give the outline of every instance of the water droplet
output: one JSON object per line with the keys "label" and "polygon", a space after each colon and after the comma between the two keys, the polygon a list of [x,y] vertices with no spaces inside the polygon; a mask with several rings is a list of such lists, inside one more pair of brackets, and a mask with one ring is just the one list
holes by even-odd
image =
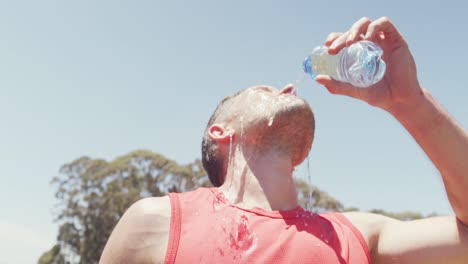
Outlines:
{"label": "water droplet", "polygon": [[241,140],[244,134],[243,118],[243,117],[242,115],[240,118],[241,133]]}
{"label": "water droplet", "polygon": [[248,219],[246,215],[242,215],[233,223],[231,233],[230,231],[228,244],[230,248],[236,252],[235,258],[243,258],[249,255],[255,250],[256,246],[256,242],[257,238],[253,234],[250,229]]}
{"label": "water droplet", "polygon": [[313,191],[311,178],[310,167],[310,152],[309,155],[307,157],[307,171],[308,177],[309,193],[308,200],[306,204],[306,210],[312,213],[314,201],[313,195]]}
{"label": "water droplet", "polygon": [[227,208],[227,204],[226,204],[218,198],[216,198],[213,203],[214,212],[215,211],[219,211],[225,208],[226,206]]}
{"label": "water droplet", "polygon": [[229,137],[230,141],[229,149],[228,160],[228,167],[231,166],[232,154],[232,143],[233,145],[232,140],[233,136],[231,133]]}
{"label": "water droplet", "polygon": [[268,125],[269,127],[273,124],[274,118],[274,116],[271,116],[269,119]]}
{"label": "water droplet", "polygon": [[301,73],[299,77],[294,81],[292,82],[294,89],[293,87],[293,92],[296,93],[297,93],[298,88],[297,88],[300,83],[307,79],[308,79],[308,75],[305,73]]}

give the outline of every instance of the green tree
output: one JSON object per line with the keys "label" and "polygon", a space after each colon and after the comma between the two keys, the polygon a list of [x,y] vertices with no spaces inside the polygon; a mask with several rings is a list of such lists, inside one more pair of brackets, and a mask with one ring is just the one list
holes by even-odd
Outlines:
{"label": "green tree", "polygon": [[302,207],[314,212],[319,213],[326,211],[342,211],[344,207],[341,202],[337,200],[324,191],[320,190],[318,187],[311,185],[300,179],[297,179],[295,182],[299,203]]}
{"label": "green tree", "polygon": [[57,244],[54,246],[48,251],[42,254],[38,261],[38,264],[52,264],[50,263],[59,264],[65,264],[65,260],[64,259],[60,253],[60,245]]}
{"label": "green tree", "polygon": [[[378,214],[393,218],[398,220],[405,221],[416,220],[431,217],[437,216],[438,214],[437,213],[433,213],[426,215],[424,215],[420,213],[412,211],[405,211],[396,213],[394,212],[390,212],[380,209],[372,209],[367,212],[371,213]],[[351,207],[343,209],[343,212],[360,211],[359,208],[355,207]]]}
{"label": "green tree", "polygon": [[64,165],[60,170],[60,174],[51,181],[57,188],[56,197],[59,201],[57,219],[59,226],[57,245],[41,257],[41,263],[59,263],[63,260],[67,263],[97,263],[104,246],[114,227],[127,208],[132,204],[142,198],[153,196],[161,196],[170,192],[182,192],[209,185],[208,180],[199,161],[183,166],[158,154],[149,151],[142,150],[129,153],[110,162],[103,160],[83,157]]}

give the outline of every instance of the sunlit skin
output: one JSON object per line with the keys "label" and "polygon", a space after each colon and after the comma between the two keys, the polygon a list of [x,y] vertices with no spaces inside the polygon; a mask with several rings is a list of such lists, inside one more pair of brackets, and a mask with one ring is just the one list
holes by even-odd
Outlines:
{"label": "sunlit skin", "polygon": [[303,100],[295,95],[292,85],[288,85],[280,90],[270,86],[257,86],[249,88],[242,92],[226,110],[234,117],[212,126],[215,130],[210,130],[210,137],[223,144],[222,151],[229,156],[229,148],[231,148],[231,156],[224,184],[220,188],[230,202],[247,207],[258,207],[268,210],[291,210],[298,206],[297,197],[292,178],[292,170],[304,160],[310,149],[313,131],[311,107]]}
{"label": "sunlit skin", "polygon": [[[325,42],[330,54],[335,54],[343,48],[363,39],[377,42],[383,48],[387,71],[383,80],[369,88],[361,89],[334,80],[324,75],[317,76],[316,81],[326,87],[331,94],[344,95],[366,102],[370,105],[385,110],[403,125],[431,160],[441,174],[449,200],[456,215],[404,222],[377,215],[357,212],[344,214],[359,230],[364,237],[371,253],[372,263],[384,264],[389,263],[407,264],[414,263],[440,263],[457,264],[468,263],[468,199],[466,193],[468,189],[468,134],[418,82],[415,63],[405,40],[389,19],[383,17],[373,21],[363,18],[354,23],[348,31],[341,33],[331,33]],[[297,207],[298,201],[292,178],[292,171],[307,155],[313,142],[312,111],[306,102],[294,95],[291,84],[280,90],[269,86],[259,86],[248,88],[239,95],[215,123],[208,130],[209,137],[220,145],[221,153],[227,160],[227,171],[223,185],[219,189],[229,202],[245,208],[259,207],[268,210],[288,210]],[[129,208],[114,230],[103,252],[100,263],[164,263],[171,216],[170,200],[166,197],[143,199]]]}

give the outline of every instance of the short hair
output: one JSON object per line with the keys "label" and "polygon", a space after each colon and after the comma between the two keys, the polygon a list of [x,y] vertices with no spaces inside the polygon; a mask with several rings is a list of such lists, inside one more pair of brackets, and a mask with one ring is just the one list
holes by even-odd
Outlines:
{"label": "short hair", "polygon": [[219,103],[214,112],[210,118],[206,127],[202,140],[202,144],[201,148],[202,154],[202,163],[204,168],[208,175],[208,177],[213,186],[218,187],[223,184],[225,179],[225,175],[227,171],[227,159],[219,151],[218,143],[212,139],[209,135],[209,129],[214,123],[218,122],[220,117],[225,111],[225,107],[236,97],[245,90],[242,90],[232,95],[227,97],[226,97]]}

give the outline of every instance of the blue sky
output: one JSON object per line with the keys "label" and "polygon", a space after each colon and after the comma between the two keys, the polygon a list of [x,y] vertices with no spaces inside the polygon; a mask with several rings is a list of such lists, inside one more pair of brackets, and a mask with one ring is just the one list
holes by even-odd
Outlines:
{"label": "blue sky", "polygon": [[[468,91],[465,78],[468,67],[466,2],[459,1],[341,1],[193,1],[0,1],[0,165],[0,263],[34,263],[41,253],[53,245],[58,228],[53,222],[54,189],[48,183],[57,174],[61,165],[83,155],[110,160],[133,150],[143,148],[158,152],[181,163],[188,163],[199,157],[201,136],[208,117],[223,97],[243,88],[256,84],[269,84],[279,87],[295,80],[300,75],[302,59],[332,31],[343,31],[363,15],[374,19],[384,15],[390,17],[405,36],[416,60],[420,81],[449,111],[465,128],[468,123]],[[300,85],[299,94],[313,106],[317,121],[316,138],[310,157],[312,182],[349,206],[355,206],[363,209],[380,208],[393,211],[412,210],[423,212],[452,213],[437,171],[412,139],[392,117],[384,112],[348,98],[333,96],[309,79]],[[303,165],[297,172],[299,177],[305,177],[307,173]]]}

